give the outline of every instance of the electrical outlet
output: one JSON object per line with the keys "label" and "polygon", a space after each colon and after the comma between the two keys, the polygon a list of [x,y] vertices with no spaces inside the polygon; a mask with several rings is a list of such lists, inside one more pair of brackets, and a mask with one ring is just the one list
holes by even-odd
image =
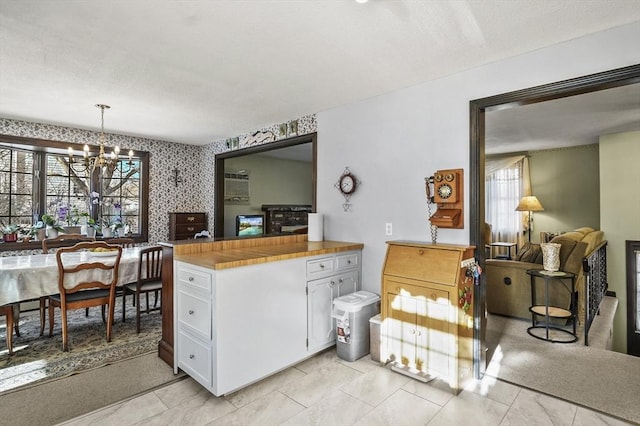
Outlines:
{"label": "electrical outlet", "polygon": [[392,234],[392,223],[386,223],[385,226],[385,232],[387,236],[391,236]]}

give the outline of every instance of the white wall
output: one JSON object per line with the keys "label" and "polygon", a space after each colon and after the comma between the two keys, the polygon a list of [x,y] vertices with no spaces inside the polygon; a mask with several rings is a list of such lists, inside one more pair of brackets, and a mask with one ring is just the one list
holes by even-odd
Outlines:
{"label": "white wall", "polygon": [[[363,289],[380,293],[381,270],[386,248],[385,240],[400,239],[430,241],[423,179],[438,169],[461,168],[465,169],[465,228],[461,230],[439,230],[438,243],[469,243],[468,197],[469,191],[469,101],[475,99],[635,64],[638,60],[637,41],[640,37],[640,22],[550,47],[392,93],[318,113],[318,166],[317,211],[325,216],[324,231],[325,239],[363,242]],[[334,186],[346,165],[363,182],[351,199],[351,212],[343,212],[343,198]],[[393,237],[384,236],[385,222],[393,222]]]}
{"label": "white wall", "polygon": [[537,196],[544,207],[544,211],[534,213],[534,225],[532,237],[532,242],[539,242],[539,233],[544,231],[549,232],[564,232],[583,227],[591,227],[595,229],[600,229],[599,174],[599,151],[598,144],[592,144],[575,147],[529,152],[530,173],[533,194]]}
{"label": "white wall", "polygon": [[627,310],[625,250],[625,240],[640,240],[640,132],[629,132],[600,137],[600,198],[601,224],[608,242],[607,251],[607,272],[609,289],[616,292],[619,299],[619,303],[614,322],[614,350],[626,353],[626,324]]}

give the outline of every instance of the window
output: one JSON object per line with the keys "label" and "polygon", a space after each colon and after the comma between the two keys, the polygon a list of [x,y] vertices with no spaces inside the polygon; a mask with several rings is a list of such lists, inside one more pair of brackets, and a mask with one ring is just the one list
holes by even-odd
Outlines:
{"label": "window", "polygon": [[132,233],[139,228],[140,224],[139,215],[140,217],[141,194],[140,175],[141,161],[133,159],[133,161],[125,160],[119,161],[118,166],[113,170],[107,172],[102,182],[102,219],[112,222],[120,218],[123,224],[128,225]]}
{"label": "window", "polygon": [[519,160],[495,171],[491,174],[487,174],[485,183],[486,197],[486,207],[485,216],[487,223],[491,224],[492,228],[492,241],[514,242],[518,243],[518,237],[523,228],[522,225],[521,214],[515,210],[522,195],[523,191],[523,160]]}
{"label": "window", "polygon": [[116,221],[129,226],[129,230],[138,241],[146,241],[148,234],[148,152],[136,151],[132,159],[120,159],[116,167],[93,171],[85,167],[82,159],[70,163],[66,151],[69,146],[77,148],[78,144],[0,135],[0,222],[7,224],[17,224],[27,227],[40,219],[44,213],[58,218],[61,225],[85,224],[88,218],[102,219],[101,226]]}
{"label": "window", "polygon": [[63,221],[68,220],[71,225],[71,211],[89,213],[89,203],[88,201],[90,193],[90,176],[84,176],[80,173],[76,173],[68,165],[67,159],[64,155],[50,154],[46,154],[46,171],[45,192],[46,196],[45,205],[45,213],[58,218]]}
{"label": "window", "polygon": [[[46,154],[46,213],[56,217],[70,225],[83,224],[82,217],[90,217],[95,220],[102,219],[102,226],[119,222],[129,226],[129,230],[134,234],[140,227],[140,204],[141,196],[140,175],[141,163],[139,159],[120,159],[114,169],[105,169],[100,174],[89,170],[81,163],[69,163],[67,155],[51,154]],[[98,204],[93,204],[94,198]]]}
{"label": "window", "polygon": [[27,151],[0,147],[0,222],[6,225],[15,224],[22,226],[29,226],[32,222],[33,200],[32,198],[33,188],[33,153]]}

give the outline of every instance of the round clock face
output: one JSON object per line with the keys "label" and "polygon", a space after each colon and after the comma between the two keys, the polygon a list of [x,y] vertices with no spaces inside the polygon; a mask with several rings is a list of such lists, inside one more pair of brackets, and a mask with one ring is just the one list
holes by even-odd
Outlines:
{"label": "round clock face", "polygon": [[445,199],[449,198],[452,194],[452,190],[451,186],[445,183],[445,184],[440,185],[438,188],[438,194],[440,198]]}
{"label": "round clock face", "polygon": [[340,179],[339,184],[339,188],[342,193],[346,194],[350,194],[354,192],[356,187],[356,182],[353,176],[349,174],[344,174]]}

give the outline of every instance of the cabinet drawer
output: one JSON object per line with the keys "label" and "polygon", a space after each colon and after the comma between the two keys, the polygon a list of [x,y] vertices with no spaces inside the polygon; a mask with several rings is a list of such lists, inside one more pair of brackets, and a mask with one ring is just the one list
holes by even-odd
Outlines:
{"label": "cabinet drawer", "polygon": [[312,260],[307,261],[307,276],[319,275],[323,273],[330,272],[334,271],[333,257],[328,257]]}
{"label": "cabinet drawer", "polygon": [[175,213],[175,221],[176,225],[185,224],[189,225],[190,224],[200,223],[201,224],[205,222],[205,215],[202,213]]}
{"label": "cabinet drawer", "polygon": [[179,267],[177,271],[177,277],[178,285],[186,285],[195,287],[204,290],[208,293],[210,293],[212,288],[212,275],[209,273],[201,271],[187,267]]}
{"label": "cabinet drawer", "polygon": [[[452,286],[457,284],[457,277],[460,267],[460,252],[453,250],[449,251],[445,250],[436,250],[420,247],[398,246],[389,246],[384,273],[391,275],[419,280],[428,281]],[[449,265],[456,265],[456,267],[445,267]]]}
{"label": "cabinet drawer", "polygon": [[177,235],[182,234],[187,234],[193,237],[196,233],[206,229],[206,225],[202,223],[198,222],[199,223],[188,224],[176,225],[176,229],[175,231]]}
{"label": "cabinet drawer", "polygon": [[178,327],[186,327],[204,339],[211,340],[211,302],[198,297],[189,293],[182,291],[178,291],[178,304],[177,309]]}
{"label": "cabinet drawer", "polygon": [[177,340],[178,366],[187,372],[200,383],[207,387],[211,387],[212,379],[212,354],[211,347],[193,338],[183,331],[179,331]]}
{"label": "cabinet drawer", "polygon": [[336,256],[336,270],[341,270],[359,266],[358,265],[358,253],[349,253],[351,254],[340,255]]}

